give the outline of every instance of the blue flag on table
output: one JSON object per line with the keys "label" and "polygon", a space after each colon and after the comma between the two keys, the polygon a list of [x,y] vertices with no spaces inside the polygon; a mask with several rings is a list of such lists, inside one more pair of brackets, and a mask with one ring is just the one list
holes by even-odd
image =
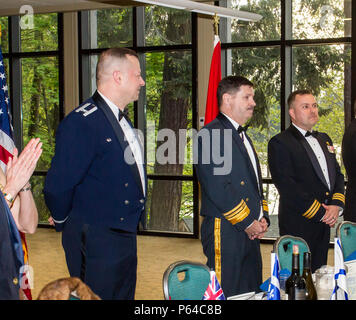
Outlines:
{"label": "blue flag on table", "polygon": [[349,300],[348,297],[348,293],[346,277],[346,273],[343,256],[340,239],[335,237],[334,242],[334,289],[332,293],[331,300]]}
{"label": "blue flag on table", "polygon": [[270,283],[268,289],[267,301],[268,300],[280,300],[280,286],[279,275],[280,267],[278,259],[277,254],[272,252],[271,255],[271,276]]}

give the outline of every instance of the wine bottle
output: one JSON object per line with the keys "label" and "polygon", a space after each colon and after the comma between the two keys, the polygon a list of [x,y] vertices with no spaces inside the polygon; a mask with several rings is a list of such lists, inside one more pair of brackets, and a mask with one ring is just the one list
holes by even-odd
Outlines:
{"label": "wine bottle", "polygon": [[299,259],[299,249],[298,245],[293,245],[292,264],[292,272],[286,282],[286,300],[305,300],[306,298],[306,284],[304,280],[300,274]]}
{"label": "wine bottle", "polygon": [[302,276],[305,282],[306,286],[306,299],[309,300],[317,300],[317,293],[312,279],[311,268],[311,254],[310,252],[306,252],[304,253],[303,262],[303,272]]}

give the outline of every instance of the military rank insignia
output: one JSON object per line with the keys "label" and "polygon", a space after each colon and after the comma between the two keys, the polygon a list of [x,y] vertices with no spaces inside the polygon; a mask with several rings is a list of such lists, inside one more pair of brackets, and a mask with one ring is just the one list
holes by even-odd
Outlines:
{"label": "military rank insignia", "polygon": [[[82,112],[83,116],[85,117],[96,111],[98,108],[94,105],[91,103],[87,103],[82,106],[76,109],[76,112]],[[89,109],[87,108],[92,107]]]}
{"label": "military rank insignia", "polygon": [[335,155],[335,150],[334,146],[330,145],[330,144],[328,141],[326,142],[328,150],[330,153],[334,153]]}

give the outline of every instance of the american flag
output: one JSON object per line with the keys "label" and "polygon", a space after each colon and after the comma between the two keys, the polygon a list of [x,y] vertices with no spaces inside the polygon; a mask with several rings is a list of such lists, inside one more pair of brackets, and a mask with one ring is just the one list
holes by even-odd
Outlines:
{"label": "american flag", "polygon": [[[15,145],[13,139],[13,130],[10,111],[10,101],[8,93],[8,88],[6,80],[5,70],[1,47],[0,48],[0,165],[4,173],[6,172],[6,166],[10,157],[11,159],[13,155],[13,150]],[[26,239],[24,234],[20,232],[23,250],[24,252],[24,263],[28,265],[28,256]],[[32,300],[31,289],[27,286],[22,288],[25,295],[27,299]],[[23,283],[28,283],[28,274],[23,274],[22,279]]]}
{"label": "american flag", "polygon": [[12,154],[14,146],[14,142],[12,136],[12,131],[10,109],[10,102],[8,92],[8,87],[6,82],[6,78],[4,65],[2,53],[0,47],[0,165],[4,172],[6,168],[7,163]]}
{"label": "american flag", "polygon": [[226,300],[222,288],[221,288],[215,273],[214,271],[210,271],[210,282],[205,292],[202,300]]}

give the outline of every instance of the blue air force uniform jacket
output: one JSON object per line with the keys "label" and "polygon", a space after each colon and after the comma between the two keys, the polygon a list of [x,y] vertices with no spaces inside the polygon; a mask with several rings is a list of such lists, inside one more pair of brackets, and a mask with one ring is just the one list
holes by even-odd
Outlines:
{"label": "blue air force uniform jacket", "polygon": [[136,163],[130,164],[125,161],[124,153],[129,147],[119,123],[110,109],[97,91],[93,96],[65,117],[59,126],[56,135],[56,146],[55,153],[45,181],[44,194],[46,203],[55,222],[56,230],[61,231],[69,217],[85,223],[109,228],[113,228],[136,233],[140,218],[143,223],[145,199],[138,169]]}

